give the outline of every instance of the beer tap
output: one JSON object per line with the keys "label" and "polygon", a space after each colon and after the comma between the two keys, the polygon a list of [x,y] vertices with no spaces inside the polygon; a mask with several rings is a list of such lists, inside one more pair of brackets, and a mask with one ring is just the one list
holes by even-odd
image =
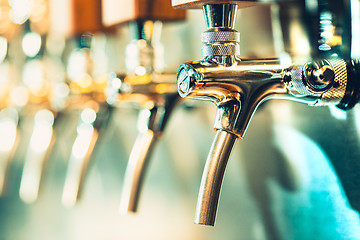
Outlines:
{"label": "beer tap", "polygon": [[[51,18],[50,27],[54,36],[62,36],[66,38],[67,47],[71,47],[69,55],[65,56],[66,60],[65,69],[66,86],[62,86],[68,90],[68,95],[64,101],[61,111],[64,115],[69,116],[77,115],[76,137],[72,145],[67,167],[62,195],[62,202],[64,206],[72,207],[77,203],[80,198],[87,173],[103,136],[106,130],[106,126],[111,116],[111,109],[105,100],[104,91],[107,81],[107,66],[103,51],[97,43],[102,43],[102,33],[112,33],[111,29],[107,28],[102,24],[101,17],[101,0],[92,1],[76,0],[62,1],[50,0],[50,14]],[[99,51],[101,54],[96,55]]]}
{"label": "beer tap", "polygon": [[173,0],[173,7],[178,8],[203,8],[207,29],[202,36],[203,45],[202,50],[203,59],[183,64],[179,67],[177,78],[178,89],[180,96],[191,99],[205,100],[214,102],[217,108],[214,126],[216,134],[207,159],[201,182],[195,217],[195,223],[207,225],[214,225],[222,181],[228,159],[236,139],[243,139],[248,126],[254,113],[260,104],[271,99],[281,99],[303,103],[315,106],[329,105],[348,106],[350,102],[358,102],[359,66],[359,61],[347,61],[338,57],[331,57],[312,60],[301,64],[287,65],[282,65],[278,59],[239,59],[239,34],[233,27],[238,6],[243,7],[256,4],[252,1],[185,1]]}
{"label": "beer tap", "polygon": [[127,70],[126,74],[112,74],[109,81],[107,93],[108,97],[108,102],[119,107],[131,104],[140,110],[137,123],[138,135],[131,151],[126,170],[120,205],[120,212],[124,213],[137,211],[140,194],[146,171],[152,152],[157,141],[162,135],[174,108],[178,104],[179,100],[175,81],[176,77],[176,73],[163,73],[163,65],[162,47],[159,42],[160,32],[162,25],[161,21],[168,21],[183,20],[185,16],[183,11],[174,11],[166,1],[146,1],[146,4],[140,5],[135,4],[139,1],[132,1],[130,5],[134,3],[139,9],[133,12],[129,12],[130,18],[121,17],[116,20],[116,24],[130,21],[130,28],[133,34],[133,38],[126,48],[126,66]]}
{"label": "beer tap", "polygon": [[77,39],[79,47],[73,50],[70,56],[68,67],[68,72],[70,91],[70,95],[66,102],[66,111],[74,111],[79,113],[77,128],[77,135],[72,147],[65,179],[62,197],[62,203],[66,206],[74,206],[80,198],[87,172],[105,131],[108,122],[111,117],[111,108],[105,101],[104,91],[106,84],[106,77],[102,76],[95,78],[93,74],[94,62],[91,44],[93,36],[88,34],[84,34]]}
{"label": "beer tap", "polygon": [[15,38],[15,36],[19,29],[19,26],[14,23],[10,18],[11,7],[7,1],[0,1],[0,10],[2,13],[0,17],[1,24],[0,29],[0,89],[0,132],[4,133],[0,136],[0,196],[5,195],[6,191],[8,174],[11,161],[16,149],[19,138],[18,126],[19,120],[19,115],[17,107],[15,103],[11,101],[11,93],[13,89],[14,91],[15,76],[16,69],[10,55],[10,41]]}
{"label": "beer tap", "polygon": [[[44,56],[46,34],[48,30],[47,5],[47,1],[40,1],[34,0],[33,4],[29,4],[16,2],[8,2],[9,6],[2,0],[0,4],[4,7],[2,17],[8,18],[2,20],[1,34],[10,39],[12,35],[19,36],[18,33],[22,33],[21,46],[26,59],[24,63],[22,58],[12,58],[15,64],[23,65],[23,73],[21,81],[9,76],[11,74],[4,74],[5,78],[9,78],[8,88],[8,92],[2,102],[2,128],[7,128],[5,136],[8,138],[7,143],[3,145],[2,155],[5,156],[3,150],[8,149],[15,149],[18,136],[16,129],[20,117],[29,116],[34,117],[34,124],[33,131],[30,142],[27,148],[19,193],[21,198],[27,202],[31,202],[37,199],[42,174],[46,159],[47,152],[51,149],[51,142],[54,140],[53,129],[54,116],[57,114],[51,109],[50,102],[50,95],[51,84],[45,75],[47,62]],[[8,68],[9,72],[17,68]],[[10,31],[2,32],[9,27]],[[14,55],[20,53],[15,50]]]}
{"label": "beer tap", "polygon": [[25,202],[31,203],[37,200],[39,194],[43,172],[55,139],[54,126],[55,120],[57,116],[57,111],[53,107],[51,103],[53,96],[52,89],[54,84],[48,76],[49,72],[47,68],[48,64],[45,54],[46,38],[46,32],[36,32],[32,29],[40,30],[39,25],[34,26],[30,19],[23,24],[25,29],[22,44],[23,50],[27,58],[23,71],[23,84],[28,94],[28,99],[26,105],[23,109],[22,114],[33,117],[33,127],[32,132],[25,157],[19,192],[21,199]]}

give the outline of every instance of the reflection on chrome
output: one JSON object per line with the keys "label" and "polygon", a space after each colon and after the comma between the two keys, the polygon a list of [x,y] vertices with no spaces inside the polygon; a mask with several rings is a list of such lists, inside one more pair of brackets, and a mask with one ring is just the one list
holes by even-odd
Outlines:
{"label": "reflection on chrome", "polygon": [[[346,61],[334,55],[327,58],[316,59],[299,65],[283,66],[278,59],[242,59],[238,57],[240,50],[239,46],[240,34],[233,28],[237,9],[237,4],[213,4],[203,6],[207,29],[202,35],[202,60],[185,63],[179,67],[177,78],[178,89],[180,96],[192,99],[212,101],[217,105],[214,128],[218,131],[208,156],[201,183],[195,221],[197,223],[207,225],[214,225],[219,195],[223,176],[226,166],[235,138],[242,139],[255,112],[260,104],[271,99],[282,99],[304,103],[315,106],[336,105],[343,109],[349,109],[358,102],[357,86],[359,67],[358,61]],[[328,52],[332,46],[339,46],[339,40],[331,38],[332,34],[332,20],[326,12],[320,18],[323,44],[318,47],[323,52]]]}
{"label": "reflection on chrome", "polygon": [[80,117],[77,128],[77,136],[74,143],[72,147],[71,155],[68,163],[68,167],[66,175],[62,197],[62,202],[64,206],[71,207],[75,205],[79,198],[87,168],[89,161],[97,140],[98,136],[98,132],[93,125],[96,119],[97,115],[96,111],[89,108],[87,108],[81,111]]}
{"label": "reflection on chrome", "polygon": [[6,186],[6,180],[8,173],[8,171],[11,160],[13,154],[16,149],[16,144],[18,136],[17,132],[18,118],[18,112],[14,109],[9,108],[1,110],[0,115],[0,132],[2,133],[0,136],[0,196],[4,193]]}
{"label": "reflection on chrome", "polygon": [[126,52],[126,61],[127,73],[118,75],[112,72],[109,77],[108,87],[106,91],[108,103],[120,107],[126,104],[132,105],[136,108],[140,109],[137,122],[138,135],[131,151],[126,170],[125,177],[120,203],[120,212],[124,213],[137,211],[141,190],[149,161],[156,142],[162,135],[174,108],[179,101],[175,81],[176,75],[161,72],[163,68],[163,49],[159,41],[160,31],[162,26],[161,22],[147,21],[131,22],[131,29],[133,33],[133,40],[127,45]]}
{"label": "reflection on chrome", "polygon": [[44,109],[39,111],[35,114],[34,121],[34,125],[32,134],[30,140],[29,146],[26,154],[22,176],[19,193],[22,200],[27,203],[31,203],[37,200],[41,184],[41,180],[46,162],[47,156],[48,155],[54,140],[53,128],[54,118],[54,114],[48,110]]}
{"label": "reflection on chrome", "polygon": [[42,42],[41,41],[41,36],[38,34],[33,32],[29,32],[25,34],[22,41],[22,47],[24,52],[26,56],[31,57],[35,57],[39,52],[40,51]]}

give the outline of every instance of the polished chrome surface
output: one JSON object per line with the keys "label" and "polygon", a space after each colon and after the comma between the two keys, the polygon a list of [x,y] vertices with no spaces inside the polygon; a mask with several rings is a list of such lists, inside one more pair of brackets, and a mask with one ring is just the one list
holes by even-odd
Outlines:
{"label": "polished chrome surface", "polygon": [[[38,200],[33,204],[23,204],[18,193],[26,150],[32,134],[33,118],[28,112],[19,111],[20,121],[18,126],[19,146],[9,163],[6,190],[0,200],[0,239],[70,239],[75,240],[90,239],[132,239],[213,240],[224,239],[228,240],[245,239],[249,240],[310,239],[346,239],[359,240],[360,224],[359,213],[354,209],[360,209],[359,172],[360,150],[359,146],[360,112],[358,106],[349,111],[342,111],[334,107],[311,107],[291,101],[271,100],[260,106],[252,119],[244,140],[235,144],[229,158],[222,188],[215,228],[203,227],[193,224],[195,207],[201,175],[210,146],[215,134],[212,128],[216,106],[210,102],[201,102],[188,99],[185,107],[176,108],[163,137],[156,147],[141,197],[140,214],[125,216],[118,214],[119,203],[127,161],[136,135],[137,110],[128,106],[117,109],[105,136],[99,135],[100,146],[88,172],[81,201],[75,208],[65,209],[60,202],[69,157],[76,134],[79,111],[62,112],[55,125],[56,141],[43,176],[43,184]],[[174,70],[181,63],[201,58],[200,32],[204,30],[205,25],[200,11],[189,11],[186,24],[174,23],[164,24],[164,33],[161,40],[165,47],[165,62],[167,71]],[[241,33],[241,54],[245,57],[256,58],[280,56],[274,50],[269,5],[260,5],[240,10],[236,24]],[[130,41],[127,26],[118,29],[117,35],[96,36],[96,43],[102,44],[96,50],[94,67],[103,66],[105,56],[110,64],[105,72],[125,69],[125,46]],[[46,52],[48,63],[58,63],[62,67],[75,43],[72,39],[62,42],[62,36],[55,36],[52,48],[62,56],[55,59]],[[21,47],[21,36],[11,42],[9,63],[15,63],[19,72],[23,69]],[[60,80],[66,73],[62,68],[55,72],[52,66],[48,66],[50,75]],[[301,35],[297,34],[292,37],[300,43],[307,43]],[[64,98],[64,83],[55,88]],[[75,61],[70,64],[76,69],[81,68],[83,62]],[[291,34],[299,32],[298,24],[289,28]],[[0,142],[10,135],[1,129]],[[22,9],[25,1],[10,1]],[[0,79],[3,80],[6,73],[1,62]],[[85,104],[79,100],[72,103],[81,109]],[[297,63],[303,64],[310,60],[309,55]],[[3,97],[0,106],[14,97]],[[24,91],[15,98],[20,102],[25,95]],[[63,54],[59,53],[61,46],[67,48]],[[306,56],[306,46],[300,50]],[[359,8],[351,9],[359,15]],[[12,68],[8,73],[17,74]],[[21,79],[21,72],[14,78]],[[233,104],[230,97],[226,104]],[[355,24],[352,29],[360,29]],[[273,39],[281,40],[281,35]],[[354,39],[355,46],[359,41]],[[7,87],[1,87],[1,92]],[[89,96],[98,99],[96,95]]]}
{"label": "polished chrome surface", "polygon": [[[332,57],[327,60],[316,61],[290,66],[281,65],[278,59],[241,59],[237,56],[239,51],[234,49],[239,47],[238,39],[235,34],[223,33],[223,28],[228,32],[237,32],[232,27],[232,20],[235,15],[236,5],[207,5],[203,8],[208,29],[203,37],[203,53],[204,59],[183,64],[179,67],[177,79],[178,88],[180,96],[192,99],[213,101],[217,107],[214,128],[218,131],[222,131],[232,135],[234,139],[238,138],[242,139],[256,110],[261,103],[270,99],[284,99],[314,105],[335,105],[340,103],[344,97],[348,79],[345,61],[336,57]],[[199,193],[196,222],[207,225],[213,225],[220,191],[223,174],[216,175],[208,172],[208,162],[205,168]],[[233,145],[223,146],[223,150],[217,149],[213,146],[221,146],[221,140],[217,136],[210,151],[208,159],[213,165],[225,167],[221,156],[216,152],[225,151],[224,156],[229,156]],[[217,191],[208,190],[213,188]],[[213,184],[204,184],[208,182]]]}
{"label": "polished chrome surface", "polygon": [[[178,74],[178,84],[179,94],[183,97],[201,100],[208,100],[214,102],[218,107],[217,117],[215,121],[214,128],[229,131],[241,138],[245,135],[246,130],[253,114],[259,105],[263,102],[270,99],[287,99],[312,105],[320,104],[322,99],[326,99],[326,94],[330,91],[337,91],[335,87],[328,91],[328,89],[315,92],[309,92],[306,96],[300,89],[305,88],[297,82],[303,82],[302,74],[306,65],[297,66],[286,68],[280,65],[278,60],[274,59],[240,60],[236,60],[234,64],[230,66],[225,66],[218,64],[216,60],[207,59],[207,61],[198,61],[184,64],[180,66]],[[342,71],[337,71],[335,79],[344,77]],[[337,97],[332,100],[340,102],[343,97]],[[288,77],[288,82],[284,81],[284,76]],[[293,91],[294,86],[297,86],[298,91]],[[232,116],[231,118],[224,117],[225,114]],[[302,73],[293,72],[294,68]]]}
{"label": "polished chrome surface", "polygon": [[19,139],[19,133],[17,127],[18,127],[19,117],[18,113],[16,109],[10,108],[5,108],[0,111],[0,130],[3,134],[0,137],[0,196],[3,196],[6,192],[7,185],[9,174],[9,170],[11,165],[12,159],[17,147]]}
{"label": "polished chrome surface", "polygon": [[228,159],[234,144],[237,137],[233,134],[222,130],[218,130],[215,137],[208,156],[204,169],[200,187],[197,206],[195,214],[195,223],[200,224],[213,226],[215,222],[215,218],[220,194],[221,186]]}
{"label": "polished chrome surface", "polygon": [[163,56],[163,47],[159,41],[162,25],[161,21],[142,21],[130,22],[131,41],[126,47],[125,52],[126,56],[125,60],[127,72],[129,74],[135,75],[143,72],[145,73],[160,72],[164,69]]}
{"label": "polished chrome surface", "polygon": [[235,19],[236,15],[237,5],[227,4],[218,4],[214,5],[204,5],[203,8],[206,23],[208,30],[202,34],[202,40],[203,44],[202,49],[202,56],[206,57],[209,56],[216,56],[239,55],[240,53],[239,40],[240,42],[240,34],[233,29],[235,23]]}
{"label": "polished chrome surface", "polygon": [[62,196],[62,202],[64,206],[71,207],[75,205],[78,201],[81,196],[81,194],[84,182],[85,176],[88,170],[89,163],[99,136],[99,132],[97,128],[94,127],[96,121],[98,117],[96,109],[86,108],[81,111],[79,119],[77,126],[77,134],[76,138],[72,147],[71,154],[69,159],[68,164]]}
{"label": "polished chrome surface", "polygon": [[215,28],[234,28],[234,26],[236,15],[237,9],[237,5],[231,4],[213,4],[209,5],[204,5],[203,7],[203,11],[205,19],[206,24],[208,29]]}
{"label": "polished chrome surface", "polygon": [[108,103],[119,107],[126,106],[132,106],[140,110],[138,118],[138,135],[131,151],[126,170],[125,177],[120,204],[120,213],[137,212],[139,199],[147,168],[154,146],[158,139],[162,134],[166,126],[174,108],[180,99],[177,93],[176,74],[162,73],[162,65],[163,57],[161,53],[162,48],[159,42],[159,38],[161,27],[161,22],[146,21],[132,22],[130,27],[134,32],[132,41],[127,45],[126,56],[127,73],[123,74],[110,73],[108,87],[106,91]]}
{"label": "polished chrome surface", "polygon": [[39,192],[40,186],[45,164],[55,139],[55,136],[53,132],[54,115],[50,110],[43,109],[36,112],[34,119],[34,124],[32,136],[31,136],[25,159],[24,168],[22,173],[22,177],[19,192],[21,198],[24,202],[31,203],[37,200]]}
{"label": "polished chrome surface", "polygon": [[[71,148],[71,152],[67,163],[68,165],[66,171],[64,184],[61,198],[64,206],[71,207],[78,203],[82,195],[86,178],[90,168],[93,163],[97,150],[106,131],[105,129],[112,113],[111,108],[106,102],[105,94],[104,93],[107,81],[107,75],[103,76],[97,76],[95,69],[96,57],[96,52],[93,48],[94,37],[90,34],[84,34],[77,39],[78,48],[73,49],[70,54],[67,67],[69,80],[70,94],[66,99],[63,113],[75,112],[78,116],[76,130],[76,136]],[[80,66],[76,66],[77,61],[81,62]]]}
{"label": "polished chrome surface", "polygon": [[127,168],[125,174],[123,188],[121,197],[120,208],[120,213],[137,212],[138,204],[145,175],[146,170],[150,156],[159,134],[159,132],[154,131],[154,124],[155,119],[159,113],[156,107],[152,109],[144,109],[139,113],[138,126],[138,131],[139,133],[137,137],[129,157]]}
{"label": "polished chrome surface", "polygon": [[[169,88],[167,87],[168,83],[160,83],[156,84],[152,83],[145,86],[139,86],[131,89],[135,92],[131,94],[125,94],[118,99],[119,103],[123,104],[130,103],[137,105],[137,107],[141,109],[138,118],[138,136],[132,149],[129,159],[125,174],[125,178],[121,197],[120,212],[124,213],[129,212],[136,212],[137,210],[139,200],[144,177],[146,173],[147,165],[152,153],[153,148],[158,139],[162,134],[166,126],[170,116],[179,99],[178,95],[175,92],[167,90],[174,90],[173,87]],[[163,90],[159,90],[164,86]],[[151,91],[155,89],[155,93]],[[174,86],[176,84],[170,84]]]}

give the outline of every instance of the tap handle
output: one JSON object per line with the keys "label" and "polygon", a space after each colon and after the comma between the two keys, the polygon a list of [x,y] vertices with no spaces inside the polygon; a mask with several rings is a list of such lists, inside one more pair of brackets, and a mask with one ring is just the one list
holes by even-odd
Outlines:
{"label": "tap handle", "polygon": [[185,20],[185,11],[181,10],[174,10],[171,6],[169,0],[129,0],[125,1],[117,0],[102,0],[103,14],[103,21],[107,26],[111,26],[125,23],[130,21],[147,20],[157,20],[166,22],[169,21],[181,21]]}
{"label": "tap handle", "polygon": [[54,33],[63,36],[78,36],[85,33],[90,32],[94,33],[96,32],[113,30],[104,26],[102,22],[102,17],[101,0],[95,0],[91,1],[83,0],[65,0],[67,1],[50,0],[49,7],[50,5],[50,17],[51,15],[50,27]]}

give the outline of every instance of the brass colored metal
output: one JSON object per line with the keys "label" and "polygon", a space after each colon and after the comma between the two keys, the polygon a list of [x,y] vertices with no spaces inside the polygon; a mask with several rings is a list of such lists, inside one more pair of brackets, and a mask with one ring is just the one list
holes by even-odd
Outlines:
{"label": "brass colored metal", "polygon": [[339,104],[345,95],[347,80],[346,64],[344,60],[335,58],[327,59],[305,63],[301,65],[283,66],[278,59],[240,59],[237,32],[233,29],[237,4],[211,4],[203,6],[204,14],[208,29],[203,35],[203,60],[184,63],[179,68],[177,78],[178,89],[180,96],[193,99],[212,101],[216,104],[217,108],[214,126],[217,132],[205,166],[200,189],[195,219],[196,223],[207,225],[214,225],[221,184],[227,161],[236,138],[243,138],[253,115],[260,104],[270,99],[284,99],[314,105],[320,105]]}
{"label": "brass colored metal", "polygon": [[161,56],[155,57],[158,44],[154,36],[158,35],[161,28],[160,22],[144,21],[139,21],[130,25],[134,34],[133,39],[129,44],[127,49],[131,49],[133,51],[127,51],[127,74],[112,74],[108,85],[107,94],[107,103],[120,107],[126,105],[131,105],[139,109],[138,126],[138,136],[131,152],[126,171],[124,184],[120,206],[120,212],[124,213],[129,212],[136,212],[144,178],[150,157],[155,144],[162,134],[166,126],[174,108],[178,103],[180,98],[177,92],[176,78],[176,74],[163,73],[157,61]]}
{"label": "brass colored metal", "polygon": [[221,185],[226,167],[229,156],[236,139],[236,136],[231,133],[222,130],[218,130],[215,137],[208,156],[204,170],[199,192],[198,202],[195,214],[195,223],[205,225],[214,225],[220,191]]}
{"label": "brass colored metal", "polygon": [[[65,111],[75,111],[79,112],[79,118],[77,126],[77,135],[72,147],[72,149],[68,164],[62,196],[62,203],[68,207],[72,207],[80,200],[87,173],[99,144],[99,139],[101,139],[108,121],[111,117],[111,108],[106,102],[105,93],[106,81],[100,81],[103,78],[95,79],[91,76],[93,63],[92,54],[90,46],[85,46],[84,48],[76,49],[72,53],[81,53],[84,58],[87,65],[84,70],[83,76],[78,79],[71,79],[70,85],[71,95],[67,98]],[[89,41],[92,39],[84,39]]]}
{"label": "brass colored metal", "polygon": [[143,76],[128,76],[114,75],[110,81],[108,86],[118,86],[118,89],[114,88],[109,89],[108,102],[119,107],[129,104],[141,109],[139,113],[138,122],[138,136],[131,152],[126,170],[124,184],[121,197],[120,209],[120,213],[133,212],[137,211],[141,190],[146,171],[154,146],[163,133],[173,109],[176,106],[180,99],[177,93],[176,84],[173,80],[177,78],[175,74],[147,74]]}

